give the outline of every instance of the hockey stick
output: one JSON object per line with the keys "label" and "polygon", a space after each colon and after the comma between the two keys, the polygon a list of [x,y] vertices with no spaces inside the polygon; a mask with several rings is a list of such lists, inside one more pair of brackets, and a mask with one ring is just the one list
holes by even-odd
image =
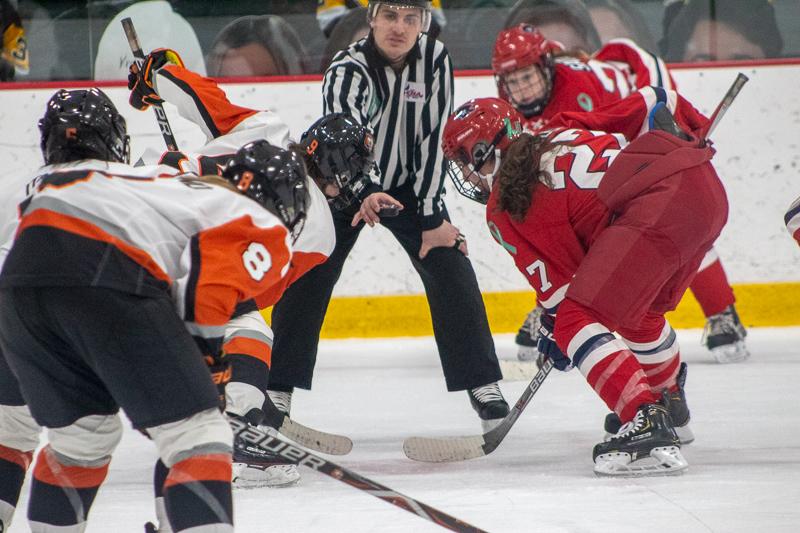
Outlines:
{"label": "hockey stick", "polygon": [[485,531],[460,520],[452,516],[365,477],[315,454],[286,442],[278,436],[274,436],[248,424],[244,420],[237,418],[228,418],[235,435],[249,444],[281,456],[300,466],[308,467],[387,502],[452,531],[468,533],[486,533]]}
{"label": "hockey stick", "polygon": [[[158,125],[168,150],[173,151],[178,151],[178,147],[166,114],[161,104],[153,104],[152,107],[154,111]],[[145,57],[138,39],[138,36],[133,25],[132,18],[123,18],[121,22],[134,58],[137,60],[140,70]]]}
{"label": "hockey stick", "polygon": [[503,440],[528,404],[546,379],[553,367],[553,363],[549,358],[544,363],[509,413],[495,428],[481,435],[471,436],[434,438],[422,437],[411,437],[405,440],[403,447],[405,455],[410,459],[427,462],[452,462],[475,458],[487,455],[495,450]]}
{"label": "hockey stick", "polygon": [[700,139],[707,140],[715,129],[725,114],[744,85],[750,79],[742,73],[738,73],[736,78],[731,86],[728,90],[725,95],[712,114],[707,125],[699,132]]}
{"label": "hockey stick", "polygon": [[265,417],[263,424],[269,426],[290,439],[302,445],[314,450],[333,455],[347,455],[352,449],[353,445],[352,440],[345,436],[328,433],[310,428],[292,420],[280,410],[267,398],[263,406]]}

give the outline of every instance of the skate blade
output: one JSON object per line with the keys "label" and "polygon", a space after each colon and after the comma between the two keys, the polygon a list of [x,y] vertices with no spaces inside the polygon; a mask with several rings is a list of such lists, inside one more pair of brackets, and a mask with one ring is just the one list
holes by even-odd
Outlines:
{"label": "skate blade", "polygon": [[239,489],[249,489],[269,487],[270,488],[281,488],[294,486],[298,483],[301,477],[295,465],[276,465],[263,468],[254,468],[244,464],[235,464],[234,465],[234,474],[232,480],[232,487]]}
{"label": "skate blade", "polygon": [[751,355],[744,342],[745,341],[737,341],[730,345],[716,347],[710,350],[716,361],[721,364],[728,364],[741,362],[747,360]]}
{"label": "skate blade", "polygon": [[649,456],[632,462],[630,454],[624,453],[601,454],[596,459],[594,470],[596,475],[610,477],[631,477],[654,476],[681,475],[688,467],[688,463],[682,455],[678,446],[667,446],[652,449]]}

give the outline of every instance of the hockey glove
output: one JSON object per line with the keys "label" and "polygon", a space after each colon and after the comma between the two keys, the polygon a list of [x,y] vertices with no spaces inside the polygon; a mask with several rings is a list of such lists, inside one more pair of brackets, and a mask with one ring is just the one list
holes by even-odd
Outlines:
{"label": "hockey glove", "polygon": [[[537,347],[541,357],[545,357],[551,359],[555,368],[561,371],[568,371],[573,368],[571,359],[564,354],[558,346],[553,336],[555,317],[544,312],[541,317],[541,322],[539,328],[539,337]],[[540,368],[543,360],[538,364]]]}
{"label": "hockey glove", "polygon": [[211,374],[212,380],[217,387],[218,391],[220,408],[223,412],[225,407],[225,387],[232,377],[232,367],[224,352],[215,356],[205,355],[205,361]]}
{"label": "hockey glove", "polygon": [[142,62],[136,61],[129,66],[128,88],[131,92],[129,99],[130,105],[139,110],[145,110],[151,105],[163,103],[163,99],[157,94],[153,84],[153,78],[159,69],[168,64],[172,64],[183,67],[183,63],[178,53],[171,49],[162,48],[152,51]]}

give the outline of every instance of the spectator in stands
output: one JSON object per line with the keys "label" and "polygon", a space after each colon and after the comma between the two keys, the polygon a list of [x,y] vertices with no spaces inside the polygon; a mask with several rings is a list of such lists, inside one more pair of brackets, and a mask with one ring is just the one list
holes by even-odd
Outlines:
{"label": "spectator in stands", "polygon": [[29,60],[27,44],[25,34],[19,14],[11,3],[7,0],[0,0],[0,81],[12,81],[16,74],[26,75],[29,71]]}
{"label": "spectator in stands", "polygon": [[602,45],[615,38],[626,38],[633,41],[646,50],[652,52],[656,51],[655,41],[642,15],[630,0],[584,0],[595,27],[599,33]]}
{"label": "spectator in stands", "polygon": [[[316,15],[320,28],[327,37],[331,38],[335,27],[342,18],[349,10],[360,7],[366,8],[368,4],[368,0],[319,0]],[[442,28],[447,24],[440,0],[431,0],[431,12],[432,18],[430,28],[426,31],[433,39],[437,38]]]}
{"label": "spectator in stands", "polygon": [[595,52],[601,45],[600,37],[593,23],[585,4],[582,0],[519,0],[512,8],[504,27],[510,28],[522,23],[530,23],[537,27],[546,38],[557,41],[567,50],[572,51],[580,50],[589,53]]}
{"label": "spectator in stands", "polygon": [[327,69],[336,53],[346,48],[352,43],[357,41],[369,34],[370,28],[367,18],[367,9],[363,7],[357,7],[339,18],[336,22],[327,42],[321,66],[321,73]]}
{"label": "spectator in stands", "polygon": [[695,62],[700,61],[723,61],[767,58],[780,56],[783,48],[783,41],[778,28],[773,5],[770,0],[685,0],[679,10],[673,6],[669,13],[673,18],[668,24],[662,43],[664,57],[669,61]]}
{"label": "spectator in stands", "polygon": [[209,76],[224,77],[236,77],[304,74],[307,70],[307,53],[296,31],[282,18],[276,15],[243,16],[235,20],[222,29],[215,39],[206,61]]}
{"label": "spectator in stands", "polygon": [[142,48],[146,53],[153,49],[166,47],[178,50],[186,67],[205,75],[205,66],[201,47],[194,29],[183,16],[174,11],[170,2],[162,0],[153,0],[134,3],[117,13],[106,26],[100,39],[94,65],[93,78],[97,80],[110,80],[127,79],[129,66],[133,61],[133,56],[120,22],[124,18],[131,18],[133,22]]}

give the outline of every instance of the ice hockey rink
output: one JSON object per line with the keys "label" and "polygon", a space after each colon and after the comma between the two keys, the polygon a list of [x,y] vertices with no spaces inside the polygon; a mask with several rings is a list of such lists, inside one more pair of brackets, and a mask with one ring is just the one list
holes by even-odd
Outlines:
{"label": "ice hockey rink", "polygon": [[[313,392],[295,392],[292,415],[296,420],[316,428],[349,435],[355,443],[350,455],[330,460],[489,532],[762,532],[800,532],[800,418],[798,380],[800,373],[800,328],[751,328],[747,340],[753,356],[746,364],[718,365],[700,344],[700,330],[679,330],[684,359],[689,363],[687,394],[696,441],[682,450],[691,467],[683,476],[648,478],[597,478],[592,472],[591,448],[602,436],[602,423],[606,410],[576,370],[566,374],[553,371],[500,447],[487,457],[460,463],[428,464],[412,462],[402,454],[402,440],[411,435],[468,435],[480,433],[480,426],[464,392],[446,393],[432,338],[322,341]],[[432,523],[324,475],[303,468],[301,482],[292,488],[237,490],[234,494],[237,532],[400,532],[445,531]],[[111,464],[109,475],[91,511],[87,533],[141,533],[145,521],[153,519],[151,469],[155,456],[152,444],[129,428]],[[510,403],[518,398],[528,382],[506,380],[500,385]],[[503,357],[512,357],[515,352],[512,335],[497,335],[497,348]],[[11,532],[29,531],[24,517],[27,498],[24,494]]]}

